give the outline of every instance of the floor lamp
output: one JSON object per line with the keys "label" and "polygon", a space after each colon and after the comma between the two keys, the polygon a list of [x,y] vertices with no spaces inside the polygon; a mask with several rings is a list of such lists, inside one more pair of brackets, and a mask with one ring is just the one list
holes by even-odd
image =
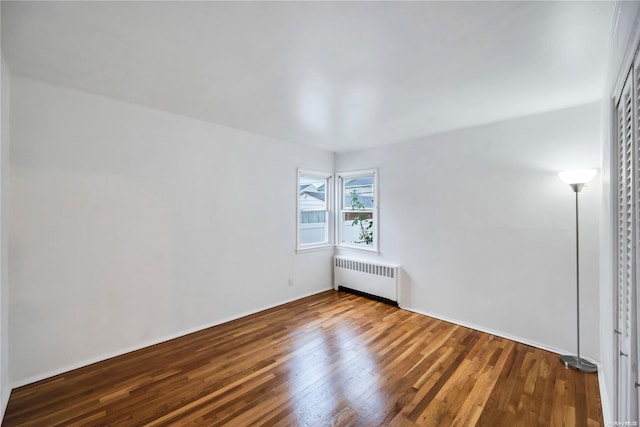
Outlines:
{"label": "floor lamp", "polygon": [[587,169],[585,170],[577,170],[563,171],[558,174],[561,180],[570,185],[575,194],[576,254],[576,283],[577,305],[577,356],[565,355],[560,356],[560,360],[565,366],[570,367],[579,371],[589,373],[593,373],[597,372],[597,366],[594,364],[580,357],[580,294],[579,271],[579,244],[578,211],[578,194],[588,182],[596,176],[597,169]]}

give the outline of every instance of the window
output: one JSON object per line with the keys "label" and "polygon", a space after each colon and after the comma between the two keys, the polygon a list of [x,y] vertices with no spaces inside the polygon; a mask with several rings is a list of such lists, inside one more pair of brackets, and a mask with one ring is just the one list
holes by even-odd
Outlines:
{"label": "window", "polygon": [[298,170],[297,189],[297,216],[298,220],[297,233],[297,250],[331,245],[331,218],[330,214],[331,200],[331,174],[319,172],[314,172]]}
{"label": "window", "polygon": [[368,171],[347,172],[339,174],[339,193],[340,206],[338,230],[340,245],[370,250],[377,251],[377,183],[375,170],[366,170]]}

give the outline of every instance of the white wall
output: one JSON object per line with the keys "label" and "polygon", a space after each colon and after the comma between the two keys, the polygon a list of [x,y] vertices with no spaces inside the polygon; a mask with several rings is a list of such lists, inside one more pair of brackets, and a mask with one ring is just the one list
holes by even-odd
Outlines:
{"label": "white wall", "polygon": [[1,54],[0,72],[0,203],[0,419],[2,419],[11,391],[9,380],[8,363],[9,356],[8,352],[9,346],[8,340],[9,330],[9,307],[8,303],[9,289],[8,238],[9,162],[10,82],[9,68],[4,58]]}
{"label": "white wall", "polygon": [[600,214],[600,304],[601,366],[599,372],[601,383],[603,410],[605,422],[613,422],[616,387],[615,382],[617,353],[616,355],[615,318],[616,296],[613,263],[614,250],[612,231],[614,218],[612,208],[612,194],[616,193],[611,189],[611,185],[617,185],[611,177],[612,124],[613,98],[622,70],[629,67],[638,33],[638,14],[640,10],[640,2],[617,2],[612,35],[610,56],[608,60],[608,68],[607,85],[603,98],[601,114],[601,120],[603,124],[602,135],[602,206]]}
{"label": "white wall", "polygon": [[[598,167],[600,163],[600,128],[598,103],[452,132],[417,140],[353,153],[337,154],[336,171],[343,171],[375,167],[379,169],[380,256],[348,250],[364,259],[374,257],[403,265],[400,306],[478,327],[546,347],[575,354],[576,343],[575,266],[575,197],[570,188],[557,178],[557,171],[579,167]],[[600,204],[600,186],[599,177],[580,194],[581,230],[582,354],[595,359],[599,357],[598,324],[598,218]]]}
{"label": "white wall", "polygon": [[[10,110],[10,80],[9,67],[0,49],[0,420],[3,418],[11,391],[8,368],[8,351],[9,347],[8,343],[9,327],[8,317],[9,309],[8,303],[9,287],[8,282],[9,278],[8,251],[8,210],[9,188],[9,132]],[[2,45],[0,36],[0,47]]]}
{"label": "white wall", "polygon": [[[134,348],[331,287],[331,250],[296,255],[296,168],[332,171],[335,154],[273,140],[261,136],[19,77],[11,76],[11,208],[10,376],[14,386]],[[288,287],[289,277],[294,278],[294,287]]]}

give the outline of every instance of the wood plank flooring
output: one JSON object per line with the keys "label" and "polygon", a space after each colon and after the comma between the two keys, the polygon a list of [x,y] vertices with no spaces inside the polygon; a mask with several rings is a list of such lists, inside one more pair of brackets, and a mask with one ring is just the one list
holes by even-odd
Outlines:
{"label": "wood plank flooring", "polygon": [[16,389],[12,393],[2,425],[51,426],[173,426],[263,425],[274,426],[452,426],[594,426],[603,425],[597,375],[583,374],[563,367],[555,354],[342,292],[329,291],[320,294]]}

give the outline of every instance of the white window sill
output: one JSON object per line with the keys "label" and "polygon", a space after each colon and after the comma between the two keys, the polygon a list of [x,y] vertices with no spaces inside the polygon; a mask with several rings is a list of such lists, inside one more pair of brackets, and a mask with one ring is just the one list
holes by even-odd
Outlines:
{"label": "white window sill", "polygon": [[336,245],[330,244],[326,244],[322,245],[303,247],[299,247],[296,249],[296,253],[305,253],[318,251],[333,250],[335,246]]}
{"label": "white window sill", "polygon": [[341,243],[342,244],[337,244],[336,247],[340,249],[352,249],[370,252],[376,253],[380,253],[379,252],[378,248],[374,247],[370,247],[357,245],[352,245]]}

